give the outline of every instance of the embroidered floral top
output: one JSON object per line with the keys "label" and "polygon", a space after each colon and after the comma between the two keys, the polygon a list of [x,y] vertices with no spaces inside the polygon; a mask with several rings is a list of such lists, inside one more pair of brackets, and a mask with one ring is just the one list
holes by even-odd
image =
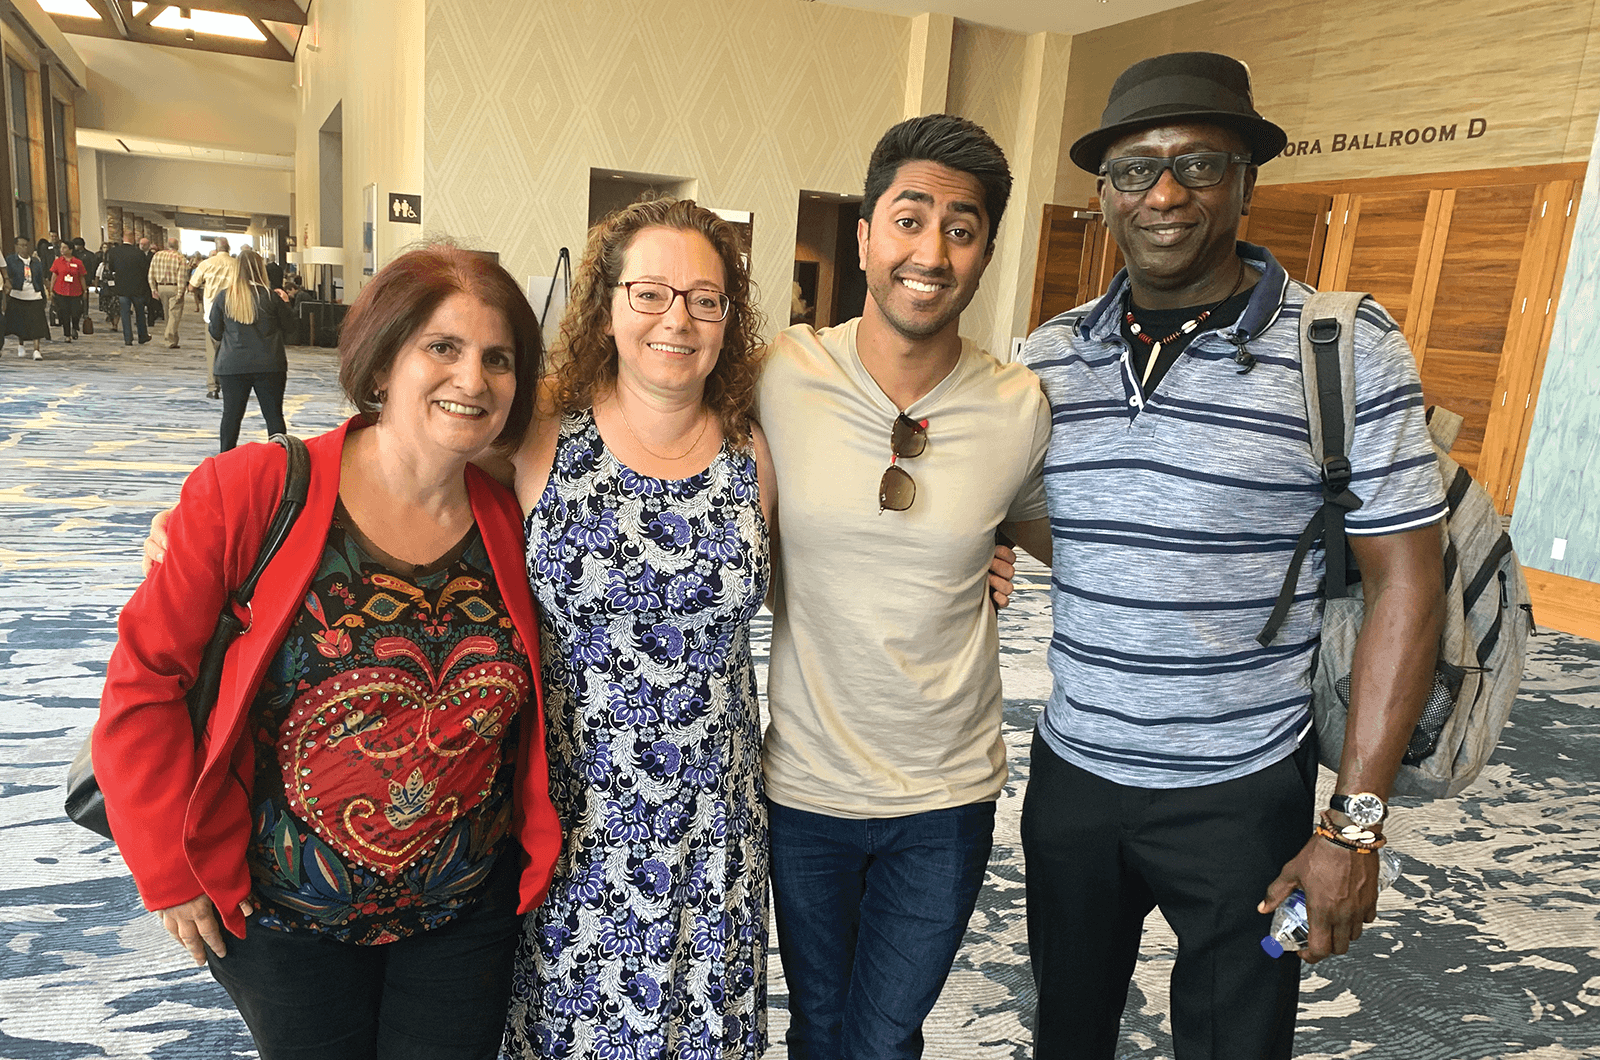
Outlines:
{"label": "embroidered floral top", "polygon": [[531,692],[528,657],[500,596],[480,535],[475,527],[448,555],[422,568],[387,557],[363,537],[340,506],[305,601],[258,694],[251,717],[257,748],[253,793],[254,825],[247,858],[266,927],[317,932],[357,944],[379,944],[443,925],[473,902],[509,839],[516,741],[514,721]]}

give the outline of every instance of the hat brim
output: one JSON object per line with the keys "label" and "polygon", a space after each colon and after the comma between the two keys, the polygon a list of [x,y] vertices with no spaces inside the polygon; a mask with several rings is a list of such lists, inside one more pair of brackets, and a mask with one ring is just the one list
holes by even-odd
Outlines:
{"label": "hat brim", "polygon": [[1153,126],[1194,123],[1212,124],[1237,131],[1245,140],[1251,151],[1252,164],[1260,166],[1280,154],[1288,142],[1287,133],[1274,123],[1262,118],[1230,112],[1172,108],[1170,113],[1145,112],[1134,118],[1095,130],[1079,138],[1068,151],[1071,161],[1082,170],[1098,175],[1107,148],[1115,141],[1132,132]]}

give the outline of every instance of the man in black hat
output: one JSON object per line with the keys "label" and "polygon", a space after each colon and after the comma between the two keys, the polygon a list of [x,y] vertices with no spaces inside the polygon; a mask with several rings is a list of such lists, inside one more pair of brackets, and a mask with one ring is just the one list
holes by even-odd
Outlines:
{"label": "man in black hat", "polygon": [[1375,914],[1377,845],[1393,778],[1430,685],[1441,625],[1440,494],[1414,360],[1393,320],[1372,300],[1362,302],[1355,327],[1357,420],[1349,455],[1362,506],[1346,516],[1369,610],[1355,657],[1349,721],[1327,839],[1313,832],[1317,761],[1309,692],[1321,621],[1322,549],[1311,550],[1283,631],[1266,648],[1257,642],[1302,531],[1323,501],[1311,451],[1299,354],[1299,314],[1310,289],[1291,280],[1266,249],[1235,240],[1259,170],[1285,146],[1285,133],[1254,110],[1246,67],[1225,55],[1181,52],[1139,62],[1115,81],[1100,127],[1073,144],[1072,161],[1096,175],[1105,221],[1127,263],[1105,296],[1048,322],[1029,339],[1022,358],[1042,377],[1055,422],[1045,473],[1053,539],[1052,695],[1038,722],[1023,816],[1030,950],[1038,992],[1035,1057],[1113,1057],[1145,915],[1158,905],[1180,940],[1171,984],[1173,1045],[1177,1058],[1290,1056],[1297,1001],[1299,962],[1270,959],[1260,948],[1271,910],[1296,888],[1305,890],[1311,925],[1306,961],[1345,951]]}

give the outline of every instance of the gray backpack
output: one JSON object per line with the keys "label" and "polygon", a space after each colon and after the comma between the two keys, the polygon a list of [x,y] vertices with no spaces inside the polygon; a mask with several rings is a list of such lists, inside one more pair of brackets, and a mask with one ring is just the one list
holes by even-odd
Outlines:
{"label": "gray backpack", "polygon": [[[1487,491],[1448,455],[1463,420],[1454,413],[1435,407],[1428,409],[1428,423],[1448,508],[1440,530],[1445,572],[1445,620],[1431,693],[1397,775],[1392,793],[1433,798],[1455,796],[1477,777],[1496,745],[1520,686],[1533,617],[1528,589],[1510,539]],[[1348,443],[1355,417],[1354,340],[1356,310],[1366,294],[1351,292],[1316,292],[1307,300],[1300,318],[1302,363],[1311,446],[1323,478],[1323,505],[1302,534],[1275,609],[1257,640],[1269,645],[1288,613],[1303,556],[1320,537],[1326,553],[1325,601],[1319,652],[1313,675],[1313,709],[1322,764],[1339,769],[1349,703],[1351,662],[1363,617],[1361,586],[1349,583],[1343,516],[1363,503],[1350,490]]]}

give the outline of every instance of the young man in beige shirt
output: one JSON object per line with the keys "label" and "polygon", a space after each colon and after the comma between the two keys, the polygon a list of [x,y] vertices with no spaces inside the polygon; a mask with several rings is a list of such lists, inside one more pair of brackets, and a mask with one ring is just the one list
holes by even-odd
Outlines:
{"label": "young man in beige shirt", "polygon": [[1002,153],[985,131],[962,118],[933,114],[896,125],[878,144],[869,167],[857,241],[869,291],[862,318],[819,332],[798,324],[775,338],[760,386],[760,418],[773,454],[778,483],[778,571],[768,692],[771,719],[764,746],[777,929],[790,995],[789,1055],[794,1060],[920,1056],[922,1023],[943,987],[981,888],[992,843],[994,804],[1006,776],[996,618],[986,593],[997,528],[1026,544],[1048,541],[1041,467],[1050,432],[1050,411],[1035,376],[1020,365],[1002,364],[958,335],[959,319],[988,264],[1012,179]]}

